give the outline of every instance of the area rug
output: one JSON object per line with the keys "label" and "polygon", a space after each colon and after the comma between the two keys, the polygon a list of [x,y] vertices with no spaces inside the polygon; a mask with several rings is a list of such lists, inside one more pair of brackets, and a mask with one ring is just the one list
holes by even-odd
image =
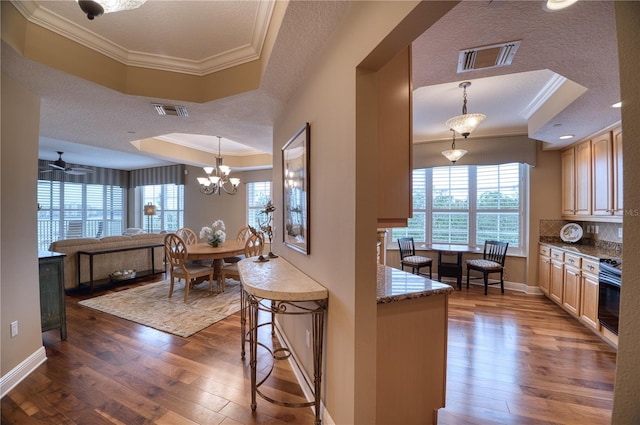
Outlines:
{"label": "area rug", "polygon": [[169,290],[169,280],[124,290],[81,301],[78,304],[97,310],[147,326],[169,333],[183,337],[188,337],[240,310],[240,282],[227,278],[225,292],[216,294],[214,285],[214,294],[209,294],[207,282],[201,283],[190,290],[188,300],[184,303],[184,286],[183,281],[176,281],[172,298],[168,298]]}

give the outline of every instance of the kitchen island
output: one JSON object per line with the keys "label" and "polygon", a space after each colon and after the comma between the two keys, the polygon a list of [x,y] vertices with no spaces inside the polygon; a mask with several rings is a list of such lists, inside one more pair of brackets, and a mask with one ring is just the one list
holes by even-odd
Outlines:
{"label": "kitchen island", "polygon": [[448,318],[448,298],[453,289],[450,285],[445,284],[383,265],[378,265],[377,276],[377,349],[376,420],[377,424],[437,424],[438,409],[445,406],[446,373]]}

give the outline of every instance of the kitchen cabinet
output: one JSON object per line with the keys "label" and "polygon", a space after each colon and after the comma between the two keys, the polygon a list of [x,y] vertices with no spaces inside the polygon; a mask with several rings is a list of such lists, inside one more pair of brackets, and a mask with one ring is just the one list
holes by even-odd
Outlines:
{"label": "kitchen cabinet", "polygon": [[412,170],[413,148],[411,49],[410,45],[376,72],[378,116],[377,122],[378,160],[378,227],[406,227],[408,218],[412,217]]}
{"label": "kitchen cabinet", "polygon": [[545,295],[549,296],[550,284],[551,263],[550,254],[550,247],[542,245],[539,251],[538,278],[539,288]]}
{"label": "kitchen cabinet", "polygon": [[578,143],[565,150],[561,154],[562,179],[561,186],[561,214],[564,219],[599,221],[621,222],[624,214],[623,199],[622,129],[616,129],[604,133],[587,141]]}
{"label": "kitchen cabinet", "polygon": [[46,251],[41,251],[39,254],[39,274],[40,296],[41,324],[42,332],[54,329],[60,329],[60,336],[61,340],[67,340],[66,317],[64,283],[64,266],[63,261],[66,254]]}
{"label": "kitchen cabinet", "polygon": [[564,262],[564,271],[563,294],[562,305],[565,309],[576,317],[579,315],[580,305],[581,272],[581,258],[576,255],[565,253]]}
{"label": "kitchen cabinet", "polygon": [[623,198],[623,142],[622,129],[618,128],[612,131],[613,147],[613,214],[616,216],[620,216],[624,215]]}
{"label": "kitchen cabinet", "polygon": [[581,300],[580,317],[581,321],[595,330],[599,330],[600,327],[598,319],[598,307],[599,285],[598,281],[599,265],[597,261],[586,259],[582,259],[581,294]]}
{"label": "kitchen cabinet", "polygon": [[550,281],[549,298],[558,304],[563,305],[564,285],[564,252],[551,248],[551,264]]}
{"label": "kitchen cabinet", "polygon": [[592,194],[593,205],[592,212],[593,215],[613,215],[613,160],[612,137],[611,132],[608,132],[591,140],[593,165]]}
{"label": "kitchen cabinet", "polygon": [[572,147],[562,152],[562,216],[578,216],[591,215],[591,141],[586,141]]}
{"label": "kitchen cabinet", "polygon": [[575,215],[590,215],[592,211],[591,206],[592,201],[590,188],[591,184],[591,172],[592,146],[590,141],[587,141],[580,144],[575,147],[576,153],[575,159],[576,163],[575,172],[575,182],[576,186],[575,193]]}
{"label": "kitchen cabinet", "polygon": [[562,216],[571,216],[575,214],[575,149],[571,148],[561,153],[562,180],[561,194]]}

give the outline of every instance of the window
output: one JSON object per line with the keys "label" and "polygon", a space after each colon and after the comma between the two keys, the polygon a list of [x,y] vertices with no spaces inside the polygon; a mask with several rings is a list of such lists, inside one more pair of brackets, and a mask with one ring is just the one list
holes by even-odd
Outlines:
{"label": "window", "polygon": [[142,208],[140,212],[143,231],[151,233],[158,233],[163,230],[170,232],[174,232],[184,226],[184,185],[168,184],[162,184],[158,185],[153,185],[139,186],[142,205],[153,204],[156,208],[156,213],[152,216],[145,216]]}
{"label": "window", "polygon": [[263,225],[266,218],[265,216],[260,216],[260,213],[265,207],[271,198],[271,181],[265,182],[255,182],[247,183],[247,224],[253,227],[259,228],[259,219],[263,221]]}
{"label": "window", "polygon": [[113,235],[121,235],[124,230],[124,220],[125,190],[119,186],[65,182],[53,180],[38,180],[37,194],[39,207],[38,216],[38,250],[47,250],[52,242],[61,239],[88,237],[99,237]]}
{"label": "window", "polygon": [[428,169],[417,169],[413,171],[413,218],[409,219],[407,228],[394,228],[391,233],[393,243],[400,237],[413,237],[416,242],[435,243],[465,244],[483,246],[485,240],[494,239],[509,242],[510,253],[524,253],[524,231],[522,223],[526,223],[525,197],[526,193],[528,169],[525,164],[508,164],[481,166],[459,166],[439,167]]}

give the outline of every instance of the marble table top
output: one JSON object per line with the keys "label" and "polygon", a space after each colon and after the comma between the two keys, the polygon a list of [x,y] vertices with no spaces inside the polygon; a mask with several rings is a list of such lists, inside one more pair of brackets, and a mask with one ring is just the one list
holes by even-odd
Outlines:
{"label": "marble table top", "polygon": [[450,285],[431,280],[422,276],[413,274],[387,266],[382,265],[378,265],[377,274],[377,303],[382,304],[410,299],[452,293],[453,289]]}
{"label": "marble table top", "polygon": [[281,257],[272,259],[267,262],[257,262],[257,256],[238,261],[238,268],[241,282],[245,291],[254,296],[266,299],[284,301],[308,301],[328,299],[328,290]]}

